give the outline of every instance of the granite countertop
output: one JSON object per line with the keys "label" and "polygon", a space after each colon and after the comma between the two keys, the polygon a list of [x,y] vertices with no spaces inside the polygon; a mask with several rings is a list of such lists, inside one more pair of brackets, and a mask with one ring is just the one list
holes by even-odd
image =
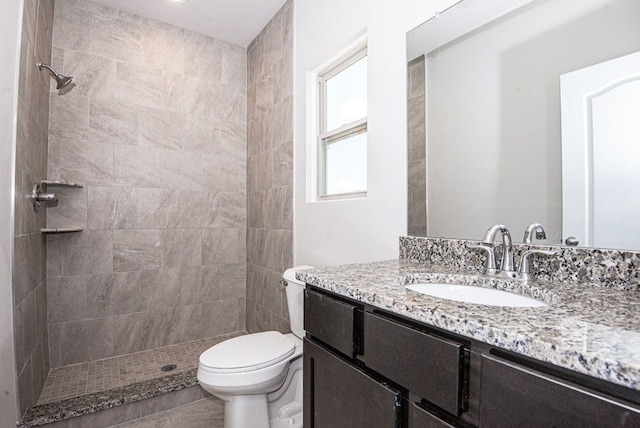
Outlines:
{"label": "granite countertop", "polygon": [[[578,285],[497,279],[474,272],[449,269],[434,265],[400,260],[346,265],[297,271],[296,278],[307,283],[355,300],[464,336],[536,359],[640,391],[640,292],[614,289],[589,285]],[[403,285],[416,282],[452,282],[504,289],[537,298],[546,302],[549,306],[538,308],[517,308],[480,305],[435,298],[405,289]]]}

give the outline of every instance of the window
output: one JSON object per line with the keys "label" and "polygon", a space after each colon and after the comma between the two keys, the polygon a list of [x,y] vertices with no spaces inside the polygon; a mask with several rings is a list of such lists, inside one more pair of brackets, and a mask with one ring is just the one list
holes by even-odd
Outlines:
{"label": "window", "polygon": [[318,76],[318,129],[318,195],[319,199],[328,199],[346,197],[359,197],[365,195],[367,190],[367,58],[366,49],[362,49],[348,55]]}

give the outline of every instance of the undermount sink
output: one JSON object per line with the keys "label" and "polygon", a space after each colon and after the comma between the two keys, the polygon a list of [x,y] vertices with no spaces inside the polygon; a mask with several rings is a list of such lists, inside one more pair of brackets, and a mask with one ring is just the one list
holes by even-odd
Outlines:
{"label": "undermount sink", "polygon": [[407,289],[434,297],[439,298],[468,303],[492,306],[521,307],[543,307],[548,305],[542,301],[529,297],[497,289],[476,286],[440,283],[416,283],[405,286]]}

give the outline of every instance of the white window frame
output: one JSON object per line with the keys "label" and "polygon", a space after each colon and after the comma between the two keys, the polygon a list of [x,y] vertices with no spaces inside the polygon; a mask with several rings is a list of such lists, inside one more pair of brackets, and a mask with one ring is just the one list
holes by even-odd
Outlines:
{"label": "white window frame", "polygon": [[367,191],[326,195],[326,148],[332,144],[350,136],[361,134],[368,131],[368,115],[331,131],[326,132],[326,82],[353,64],[367,56],[366,39],[352,48],[340,55],[338,59],[332,61],[317,74],[317,136],[316,140],[317,160],[317,176],[316,201],[363,198],[367,196]]}

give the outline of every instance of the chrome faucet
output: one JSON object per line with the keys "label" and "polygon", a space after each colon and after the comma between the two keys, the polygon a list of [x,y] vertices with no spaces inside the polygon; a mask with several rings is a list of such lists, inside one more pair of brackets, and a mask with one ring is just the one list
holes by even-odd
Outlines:
{"label": "chrome faucet", "polygon": [[547,239],[546,233],[543,227],[540,223],[533,223],[528,225],[524,233],[523,243],[527,244],[531,244],[532,242],[534,231],[535,233],[535,239]]}
{"label": "chrome faucet", "polygon": [[[505,225],[494,225],[486,232],[482,242],[484,244],[493,246],[497,233],[500,232],[502,237],[503,248],[501,262],[497,274],[501,276],[505,276],[511,278],[515,278],[516,274],[514,267],[513,250],[511,235],[508,229]],[[495,253],[495,247],[494,249],[494,255]]]}

